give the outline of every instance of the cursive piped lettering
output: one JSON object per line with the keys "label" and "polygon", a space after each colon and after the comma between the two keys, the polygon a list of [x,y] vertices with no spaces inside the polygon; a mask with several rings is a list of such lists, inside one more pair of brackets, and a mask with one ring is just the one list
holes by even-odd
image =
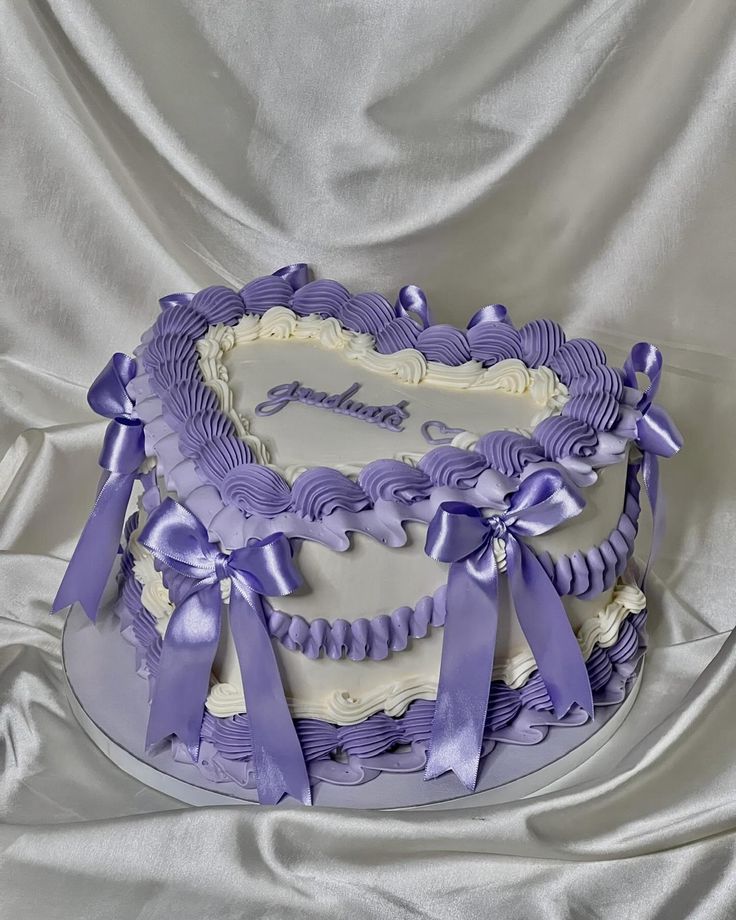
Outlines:
{"label": "cursive piped lettering", "polygon": [[353,398],[360,388],[360,384],[355,382],[343,392],[329,395],[324,391],[317,391],[302,385],[298,380],[273,386],[267,393],[268,399],[255,406],[255,415],[260,416],[271,416],[282,410],[289,403],[296,402],[327,409],[336,413],[346,415],[394,431],[403,431],[403,421],[409,417],[407,409],[408,401],[404,400],[389,406],[368,405]]}

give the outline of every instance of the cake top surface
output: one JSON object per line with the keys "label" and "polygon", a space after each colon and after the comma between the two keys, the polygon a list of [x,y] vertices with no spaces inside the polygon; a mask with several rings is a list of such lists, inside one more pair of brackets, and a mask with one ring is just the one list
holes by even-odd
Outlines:
{"label": "cake top surface", "polygon": [[426,359],[420,351],[407,349],[386,356],[375,351],[374,337],[342,328],[335,318],[300,317],[284,307],[273,307],[262,316],[245,315],[234,327],[214,326],[197,344],[203,381],[217,393],[220,405],[241,437],[246,436],[259,462],[273,466],[290,482],[305,468],[327,466],[355,476],[370,462],[385,458],[417,465],[431,448],[444,444],[460,447],[472,447],[489,428],[514,431],[528,437],[539,422],[559,412],[569,399],[567,388],[549,368],[528,369],[519,358],[506,358],[490,366],[473,359],[455,367]]}
{"label": "cake top surface", "polygon": [[226,546],[277,529],[332,545],[343,544],[348,530],[361,530],[392,546],[403,541],[402,520],[428,520],[439,501],[458,498],[480,507],[497,507],[518,482],[542,466],[558,465],[578,487],[594,483],[599,469],[623,460],[636,433],[640,393],[620,369],[610,368],[600,347],[586,339],[567,340],[559,324],[541,318],[516,329],[502,305],[485,306],[472,317],[466,329],[433,323],[424,294],[414,286],[403,287],[394,306],[376,292],[352,295],[335,280],[309,281],[306,267],[298,263],[248,283],[239,293],[220,286],[162,298],[162,312],[138,350],[139,372],[128,388],[146,428],[147,452],[156,454],[172,488],[198,512]]}

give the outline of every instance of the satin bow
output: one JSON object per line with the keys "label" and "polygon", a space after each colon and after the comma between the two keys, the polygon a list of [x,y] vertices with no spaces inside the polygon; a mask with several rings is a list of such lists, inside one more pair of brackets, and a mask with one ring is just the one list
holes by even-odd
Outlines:
{"label": "satin bow", "polygon": [[559,719],[576,703],[592,716],[593,708],[591,687],[581,650],[557,591],[533,551],[520,539],[546,533],[581,512],[586,502],[557,469],[542,469],[528,476],[511,496],[507,509],[486,519],[475,506],[459,502],[442,503],[428,527],[425,552],[435,560],[451,563],[447,585],[446,612],[440,674],[425,778],[431,779],[451,769],[468,789],[474,790],[477,779],[491,681],[498,617],[499,571],[493,544],[498,539],[505,549],[505,569],[513,606]]}
{"label": "satin bow", "polygon": [[650,504],[652,516],[652,534],[649,552],[640,585],[644,586],[648,572],[657,554],[664,533],[666,513],[664,498],[659,496],[659,457],[668,458],[676,454],[683,446],[683,438],[670,416],[662,407],[652,404],[660,384],[663,362],[662,354],[656,346],[646,342],[641,342],[634,345],[624,365],[624,381],[628,387],[638,388],[636,373],[643,373],[650,381],[648,388],[643,394],[636,407],[641,413],[637,426],[637,435],[635,443],[642,453],[642,476]]}
{"label": "satin bow", "polygon": [[165,633],[149,718],[146,742],[147,747],[173,733],[179,737],[197,760],[204,703],[208,693],[211,669],[218,646],[221,623],[220,580],[229,578],[232,585],[229,622],[239,662],[253,739],[254,762],[259,800],[263,804],[276,804],[286,792],[306,804],[311,804],[311,791],[304,759],[283,690],[261,596],[282,596],[292,593],[302,581],[293,561],[289,539],[280,532],[227,554],[210,542],[204,525],[187,509],[169,497],[150,515],[138,539],[160,562],[192,580],[191,588],[174,610]]}
{"label": "satin bow", "polygon": [[143,426],[134,414],[134,404],[125,387],[136,375],[136,359],[116,352],[90,387],[87,402],[96,413],[112,419],[106,430],[102,450],[98,462],[103,469],[96,500],[70,561],[52,606],[52,613],[79,601],[90,620],[96,621],[100,601],[118,550],[126,511],[138,469],[145,458]]}

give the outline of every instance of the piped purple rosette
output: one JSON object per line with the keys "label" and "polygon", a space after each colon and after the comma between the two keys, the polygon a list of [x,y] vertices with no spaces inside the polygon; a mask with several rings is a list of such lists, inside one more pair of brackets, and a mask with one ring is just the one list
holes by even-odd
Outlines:
{"label": "piped purple rosette", "polygon": [[[436,701],[418,698],[400,718],[379,713],[355,725],[341,726],[315,719],[296,719],[295,726],[312,784],[320,781],[343,785],[357,785],[374,779],[383,772],[407,773],[425,770]],[[576,707],[560,720],[554,715],[552,700],[539,674],[535,672],[520,688],[512,688],[498,680],[491,684],[481,755],[485,759],[499,743],[525,745],[542,743],[551,728],[580,725],[588,719],[587,714]],[[253,765],[253,745],[247,713],[224,718],[206,713],[202,724],[198,770],[215,782],[234,782],[246,788],[256,788],[256,772]],[[646,646],[646,611],[630,615],[621,625],[616,642],[605,648],[596,645],[586,663],[595,708],[619,704],[624,698]],[[162,642],[154,620],[141,603],[141,585],[134,579],[132,555],[128,551],[123,555],[119,577],[121,596],[118,607],[123,634],[135,648],[138,673],[148,679],[152,692],[159,672]],[[185,746],[174,738],[173,755],[186,763],[191,760]],[[139,521],[136,514],[128,522],[125,532],[126,543]]]}
{"label": "piped purple rosette", "polygon": [[[310,281],[307,265],[297,263],[250,282],[238,292],[217,285],[194,294],[174,294],[162,299],[162,312],[138,349],[143,371],[129,384],[145,427],[147,451],[158,455],[169,486],[227,546],[235,547],[274,530],[321,542],[335,549],[347,549],[349,531],[364,532],[393,547],[404,543],[403,521],[430,521],[439,501],[462,500],[480,507],[492,507],[542,465],[561,466],[577,486],[594,482],[597,468],[624,460],[629,442],[636,436],[640,391],[624,384],[623,371],[609,367],[601,348],[584,338],[567,341],[559,324],[537,319],[516,330],[502,305],[485,306],[472,317],[465,331],[445,324],[433,324],[422,290],[412,285],[402,288],[394,306],[376,291],[352,295],[343,285],[329,279]],[[427,452],[418,467],[385,459],[366,465],[356,482],[334,469],[319,467],[302,472],[291,485],[275,470],[261,466],[218,406],[214,392],[201,380],[195,344],[212,324],[235,325],[246,313],[260,315],[275,306],[287,307],[297,314],[336,318],[346,330],[373,335],[379,353],[392,353],[409,347],[420,351],[428,360],[454,367],[473,360],[487,367],[514,357],[530,368],[548,365],[568,388],[570,397],[561,414],[542,421],[529,438],[506,430],[485,434],[471,451],[443,445]]]}

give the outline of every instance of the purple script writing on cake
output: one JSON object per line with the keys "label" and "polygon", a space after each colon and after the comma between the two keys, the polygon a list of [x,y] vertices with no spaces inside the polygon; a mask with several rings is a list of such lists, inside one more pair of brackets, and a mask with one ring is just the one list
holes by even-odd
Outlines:
{"label": "purple script writing on cake", "polygon": [[255,407],[256,416],[271,416],[282,410],[289,402],[299,402],[328,409],[339,414],[347,415],[390,430],[397,431],[403,430],[402,422],[410,416],[407,410],[408,400],[403,400],[393,405],[385,406],[368,405],[352,399],[360,388],[360,384],[355,382],[343,392],[329,395],[323,391],[317,391],[301,385],[298,380],[288,383],[278,384],[267,391],[268,399]]}

